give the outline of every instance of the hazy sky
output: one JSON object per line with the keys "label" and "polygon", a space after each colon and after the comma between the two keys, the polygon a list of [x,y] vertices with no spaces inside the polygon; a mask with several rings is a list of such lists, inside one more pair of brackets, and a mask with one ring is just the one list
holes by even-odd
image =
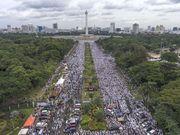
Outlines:
{"label": "hazy sky", "polygon": [[89,14],[89,26],[98,26],[105,27],[109,26],[110,22],[115,22],[117,27],[121,27],[130,26],[136,22],[140,24],[140,26],[145,28],[149,25],[163,24],[167,27],[180,26],[180,0],[1,0],[0,5],[0,27],[6,27],[7,23],[13,26],[19,26],[22,24],[27,24],[32,23],[35,25],[44,25],[52,27],[52,23],[57,22],[60,28],[71,28],[77,26],[84,27],[84,20],[85,15],[84,14],[85,10],[88,10]]}

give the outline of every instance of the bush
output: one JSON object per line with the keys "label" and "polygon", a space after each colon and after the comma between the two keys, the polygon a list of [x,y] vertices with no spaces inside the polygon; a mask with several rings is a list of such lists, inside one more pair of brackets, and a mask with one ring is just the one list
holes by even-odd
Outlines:
{"label": "bush", "polygon": [[165,52],[167,53],[163,53],[161,56],[161,59],[164,60],[168,61],[169,62],[178,62],[178,55],[173,52]]}
{"label": "bush", "polygon": [[88,114],[90,111],[92,107],[91,103],[86,103],[82,105],[82,109],[84,114]]}
{"label": "bush", "polygon": [[82,128],[87,130],[89,127],[88,125],[91,120],[90,116],[86,115],[82,115],[81,128],[82,126]]}
{"label": "bush", "polygon": [[103,122],[105,115],[104,117],[104,113],[103,109],[97,109],[94,114],[94,116],[96,120],[96,121],[101,122]]}

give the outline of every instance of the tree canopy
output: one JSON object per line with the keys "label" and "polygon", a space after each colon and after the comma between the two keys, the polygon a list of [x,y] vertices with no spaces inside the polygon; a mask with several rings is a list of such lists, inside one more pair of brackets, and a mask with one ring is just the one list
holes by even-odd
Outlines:
{"label": "tree canopy", "polygon": [[34,89],[37,87],[40,87],[44,85],[46,81],[54,71],[57,65],[63,58],[72,47],[74,42],[71,40],[57,39],[38,37],[34,35],[12,34],[4,34],[0,36],[0,92],[0,103],[5,103],[8,99],[13,98],[16,100],[21,96]]}
{"label": "tree canopy", "polygon": [[173,52],[165,52],[167,53],[163,53],[161,56],[161,59],[164,60],[168,61],[169,62],[178,62],[178,55]]}

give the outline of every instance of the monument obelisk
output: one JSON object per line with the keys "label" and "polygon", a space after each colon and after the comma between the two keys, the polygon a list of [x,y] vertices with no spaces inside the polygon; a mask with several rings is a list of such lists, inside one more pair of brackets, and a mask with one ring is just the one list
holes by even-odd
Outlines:
{"label": "monument obelisk", "polygon": [[86,16],[85,19],[85,35],[88,36],[88,13],[86,9],[85,16]]}

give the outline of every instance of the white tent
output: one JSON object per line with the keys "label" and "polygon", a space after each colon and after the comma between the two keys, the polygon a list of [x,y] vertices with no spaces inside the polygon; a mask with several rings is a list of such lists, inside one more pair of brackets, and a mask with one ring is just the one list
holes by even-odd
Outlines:
{"label": "white tent", "polygon": [[19,131],[18,135],[27,135],[29,130],[28,128],[23,128]]}
{"label": "white tent", "polygon": [[64,78],[63,80],[62,76],[55,85],[56,86],[62,86],[65,80]]}

